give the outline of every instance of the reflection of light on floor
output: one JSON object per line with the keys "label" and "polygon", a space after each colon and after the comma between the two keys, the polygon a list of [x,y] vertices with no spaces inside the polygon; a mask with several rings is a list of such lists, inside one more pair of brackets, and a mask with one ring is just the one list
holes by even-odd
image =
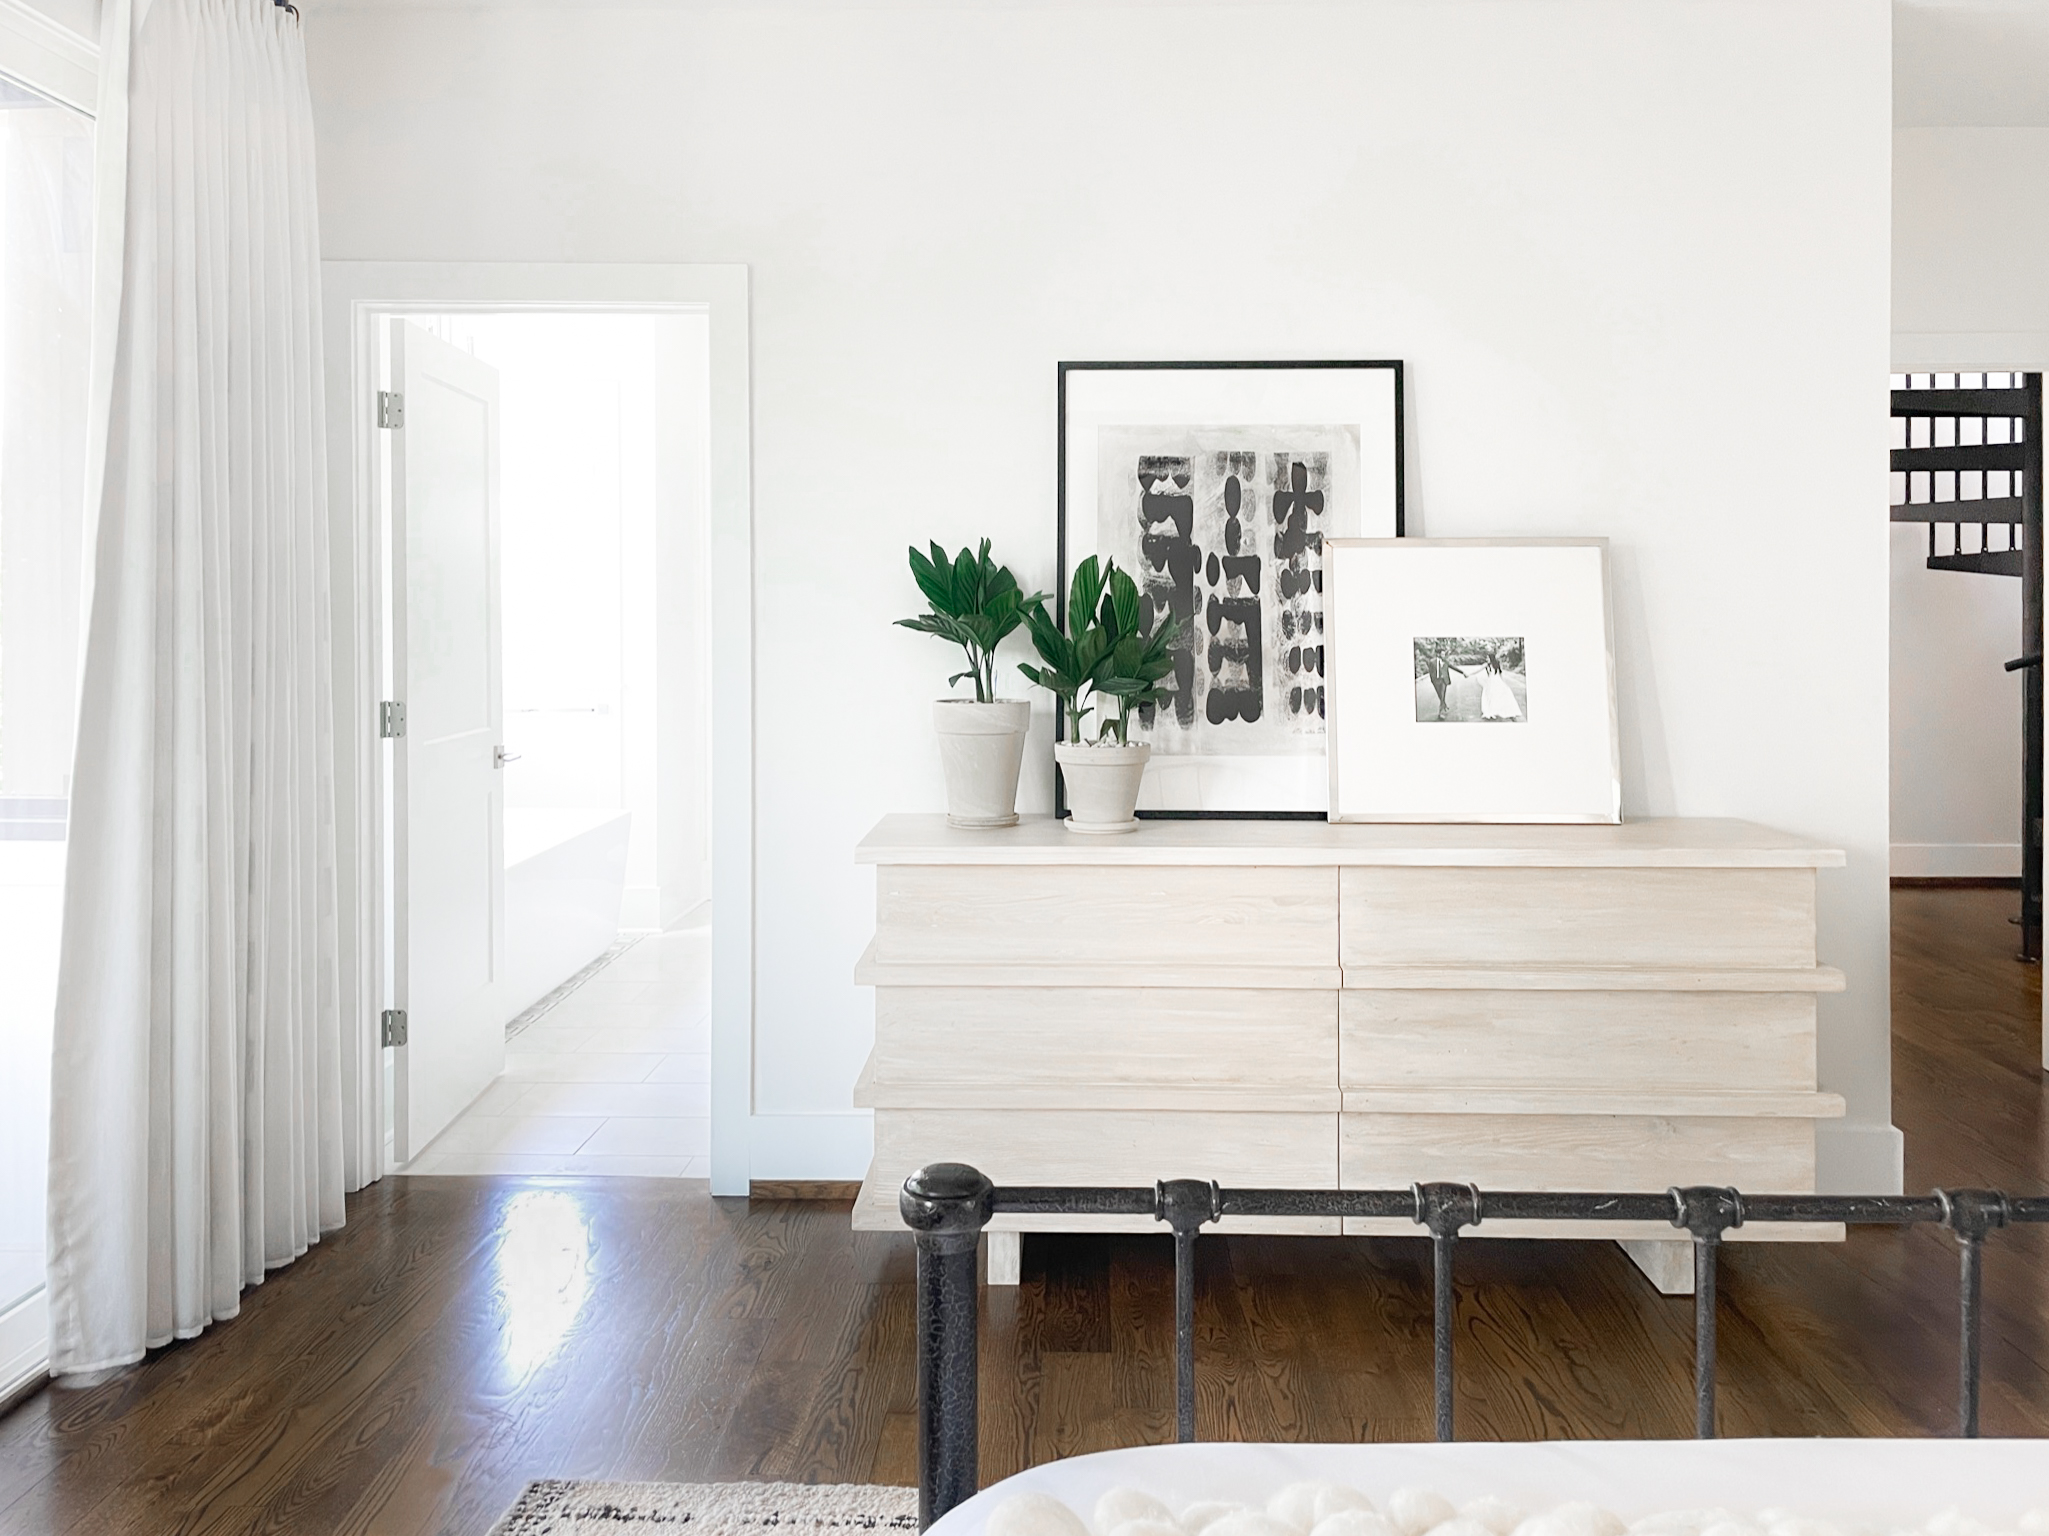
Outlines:
{"label": "reflection of light on floor", "polygon": [[558,1190],[536,1190],[519,1193],[506,1206],[497,1253],[497,1291],[504,1314],[503,1346],[506,1364],[513,1376],[524,1376],[541,1365],[560,1347],[586,1302],[591,1286],[591,1236],[589,1223],[574,1194]]}

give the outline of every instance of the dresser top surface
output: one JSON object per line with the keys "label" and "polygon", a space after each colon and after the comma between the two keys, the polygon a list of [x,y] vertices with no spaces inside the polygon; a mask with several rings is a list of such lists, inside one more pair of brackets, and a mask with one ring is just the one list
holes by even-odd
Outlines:
{"label": "dresser top surface", "polygon": [[1135,833],[1107,836],[1075,835],[1050,816],[1024,816],[1015,828],[965,829],[949,826],[944,814],[896,814],[884,817],[856,848],[856,863],[935,865],[1227,865],[1626,868],[1817,868],[1843,865],[1844,853],[1811,840],[1735,819],[1649,818],[1613,826],[1344,824],[1310,821],[1145,821]]}

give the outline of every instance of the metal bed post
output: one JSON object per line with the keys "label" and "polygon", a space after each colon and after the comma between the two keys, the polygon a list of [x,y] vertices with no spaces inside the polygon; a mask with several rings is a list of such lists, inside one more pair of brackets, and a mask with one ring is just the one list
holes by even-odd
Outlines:
{"label": "metal bed post", "polygon": [[1436,1440],[1446,1442],[1454,1440],[1454,1352],[1455,1296],[1453,1269],[1457,1234],[1463,1226],[1478,1225],[1482,1218],[1482,1198],[1475,1185],[1444,1182],[1414,1184],[1415,1220],[1430,1231],[1433,1251],[1433,1362]]}
{"label": "metal bed post", "polygon": [[1996,1227],[2049,1222],[2049,1197],[1960,1188],[1924,1196],[1780,1194],[1743,1195],[1731,1188],[1696,1186],[1651,1193],[1497,1191],[1486,1197],[1474,1185],[1442,1182],[1379,1190],[1222,1189],[1213,1181],[1177,1179],[1145,1187],[1010,1186],[998,1188],[971,1166],[941,1162],[920,1169],[905,1182],[898,1208],[917,1245],[917,1364],[921,1529],[977,1491],[978,1239],[993,1215],[1154,1217],[1171,1227],[1175,1244],[1176,1404],[1178,1439],[1194,1439],[1194,1252],[1200,1229],[1225,1215],[1264,1218],[1412,1219],[1428,1232],[1433,1250],[1433,1372],[1437,1439],[1454,1439],[1455,1256],[1458,1233],[1491,1212],[1502,1221],[1668,1223],[1692,1235],[1695,1267],[1696,1435],[1716,1434],[1716,1298],[1719,1248],[1731,1227],[1836,1221],[1852,1225],[1942,1224],[1956,1236],[1960,1258],[1959,1433],[1979,1435],[1984,1239]]}
{"label": "metal bed post", "polygon": [[1172,1228],[1175,1262],[1175,1314],[1176,1328],[1175,1373],[1177,1441],[1186,1444],[1196,1439],[1193,1352],[1194,1322],[1194,1243],[1202,1225],[1222,1217],[1222,1194],[1216,1182],[1180,1179],[1156,1183],[1154,1215]]}
{"label": "metal bed post", "polygon": [[1957,1239],[1960,1257],[1959,1340],[1959,1435],[1968,1438],[1978,1438],[1981,1376],[1982,1243],[1989,1230],[2007,1225],[2010,1215],[2007,1197],[1996,1191],[1972,1189],[1935,1191],[1943,1210],[1943,1218]]}
{"label": "metal bed post", "polygon": [[1669,1191],[1674,1204],[1673,1224],[1687,1230],[1692,1235],[1695,1285],[1695,1339],[1696,1438],[1716,1437],[1717,1295],[1718,1253],[1724,1231],[1744,1223],[1743,1197],[1733,1188],[1693,1186]]}
{"label": "metal bed post", "polygon": [[915,1235],[917,1259],[918,1420],[921,1530],[978,1490],[978,1287],[975,1263],[980,1235],[994,1211],[991,1182],[972,1166],[940,1162],[917,1170],[907,1179],[899,1198],[900,1216]]}

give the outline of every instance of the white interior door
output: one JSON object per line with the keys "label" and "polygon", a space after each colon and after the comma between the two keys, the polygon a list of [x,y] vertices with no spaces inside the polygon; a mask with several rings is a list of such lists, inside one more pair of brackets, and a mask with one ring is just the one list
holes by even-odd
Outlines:
{"label": "white interior door", "polygon": [[395,1050],[395,1153],[400,1163],[413,1159],[504,1070],[505,1050],[498,981],[503,969],[504,909],[502,718],[498,568],[499,389],[495,370],[401,319],[391,322],[391,370],[402,416],[392,433],[393,669],[405,715],[394,764],[395,1001],[406,1017],[406,1042]]}

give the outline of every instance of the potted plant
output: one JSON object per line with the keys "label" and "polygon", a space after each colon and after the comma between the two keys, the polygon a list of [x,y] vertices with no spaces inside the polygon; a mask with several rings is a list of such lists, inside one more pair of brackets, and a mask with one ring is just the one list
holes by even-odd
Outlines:
{"label": "potted plant", "polygon": [[949,687],[972,677],[976,697],[939,699],[934,714],[947,790],[949,823],[962,827],[1003,827],[1017,824],[1015,798],[1030,712],[1029,702],[997,699],[993,658],[999,643],[1023,623],[1027,605],[1043,602],[1043,593],[1024,598],[1011,571],[992,562],[990,540],[982,539],[978,551],[963,550],[952,560],[935,540],[927,557],[912,546],[908,551],[910,568],[931,609],[925,615],[896,621],[901,626],[940,637],[962,647],[968,666],[948,679]]}
{"label": "potted plant", "polygon": [[[1121,833],[1136,829],[1135,808],[1151,746],[1128,741],[1132,711],[1170,698],[1173,691],[1160,685],[1173,666],[1171,646],[1177,632],[1176,620],[1166,613],[1153,622],[1131,576],[1092,555],[1078,566],[1071,584],[1064,632],[1046,612],[1042,597],[1027,602],[1025,617],[1042,665],[1019,664],[1025,676],[1054,693],[1066,725],[1065,738],[1054,747],[1070,806],[1069,829],[1085,833]],[[1084,721],[1095,714],[1094,741],[1087,740]]]}

